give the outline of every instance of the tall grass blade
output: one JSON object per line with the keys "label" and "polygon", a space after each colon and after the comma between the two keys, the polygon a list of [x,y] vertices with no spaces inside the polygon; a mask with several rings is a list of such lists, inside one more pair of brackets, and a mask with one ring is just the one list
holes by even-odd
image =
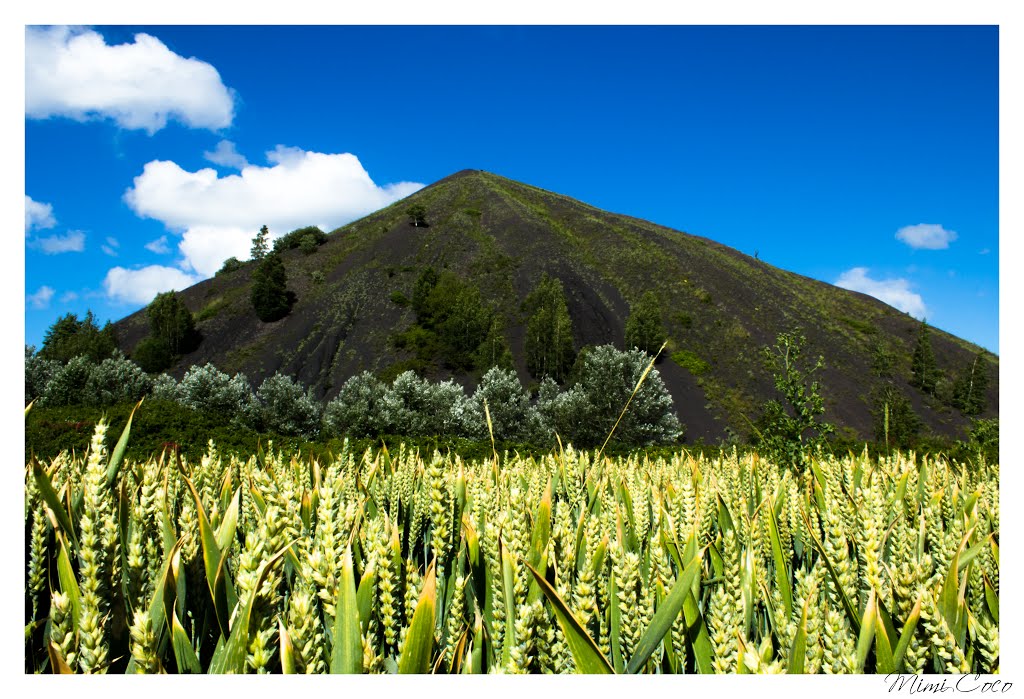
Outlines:
{"label": "tall grass blade", "polygon": [[67,540],[71,544],[72,551],[77,552],[79,548],[75,532],[68,509],[66,509],[60,498],[55,491],[49,476],[37,461],[33,465],[33,475],[40,495],[46,505],[49,509]]}
{"label": "tall grass blade", "polygon": [[434,642],[433,634],[436,610],[436,575],[435,564],[431,563],[424,579],[421,595],[415,609],[410,627],[398,661],[398,673],[403,674],[426,674],[430,671]]}
{"label": "tall grass blade", "polygon": [[694,579],[699,575],[702,563],[704,548],[687,566],[677,579],[664,603],[659,609],[634,649],[626,670],[630,675],[639,672],[653,653],[669,632],[673,623],[683,608],[686,598],[690,594]]}
{"label": "tall grass blade", "polygon": [[363,656],[359,608],[355,580],[351,546],[344,552],[341,573],[337,588],[336,611],[333,636],[334,640],[332,651],[330,668],[332,674],[361,674]]}
{"label": "tall grass blade", "polygon": [[145,399],[143,398],[133,407],[126,424],[116,445],[111,454],[106,475],[106,479],[107,487],[112,487],[116,480],[128,443],[133,418],[136,411],[142,404]]}

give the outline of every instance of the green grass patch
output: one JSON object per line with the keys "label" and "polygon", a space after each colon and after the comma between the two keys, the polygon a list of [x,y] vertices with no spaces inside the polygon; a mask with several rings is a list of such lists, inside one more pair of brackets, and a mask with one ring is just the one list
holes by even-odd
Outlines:
{"label": "green grass patch", "polygon": [[846,316],[840,316],[838,319],[843,323],[852,328],[864,334],[869,335],[877,334],[878,330],[876,326],[871,323]]}
{"label": "green grass patch", "polygon": [[198,312],[195,317],[196,322],[201,322],[215,317],[227,304],[226,300],[223,296],[215,298]]}
{"label": "green grass patch", "polygon": [[686,369],[694,376],[701,376],[710,370],[710,365],[704,360],[690,350],[682,349],[674,352],[670,355],[672,360],[680,366]]}

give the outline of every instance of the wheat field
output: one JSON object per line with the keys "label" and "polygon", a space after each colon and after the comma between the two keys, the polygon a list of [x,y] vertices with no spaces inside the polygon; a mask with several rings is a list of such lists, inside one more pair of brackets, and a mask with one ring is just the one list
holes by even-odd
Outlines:
{"label": "wheat field", "polygon": [[130,425],[113,448],[101,422],[86,454],[26,465],[26,672],[93,673],[780,673],[999,672],[999,465],[954,463],[907,454],[884,459],[821,456],[802,474],[736,451],[708,459],[681,452],[669,459],[611,459],[565,447],[537,460],[506,454],[471,463],[452,455],[348,450],[323,463],[268,448],[245,459],[219,454],[213,443],[195,464],[167,452],[143,463],[122,459]]}

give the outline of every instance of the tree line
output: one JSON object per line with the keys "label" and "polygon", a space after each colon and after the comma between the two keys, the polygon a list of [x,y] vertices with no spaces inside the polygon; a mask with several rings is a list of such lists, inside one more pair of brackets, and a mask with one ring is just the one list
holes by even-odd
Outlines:
{"label": "tree line", "polygon": [[431,382],[407,370],[388,384],[367,371],[349,378],[335,398],[323,405],[308,388],[290,377],[276,373],[254,390],[245,374],[228,375],[210,364],[192,366],[179,382],[165,373],[153,377],[118,352],[96,364],[83,354],[63,364],[26,351],[26,401],[35,400],[42,406],[105,405],[135,401],[147,395],[151,400],[172,401],[196,411],[219,416],[235,424],[255,430],[318,439],[346,436],[354,438],[398,434],[414,437],[445,436],[506,441],[554,445],[554,434],[579,446],[596,446],[609,434],[627,400],[631,406],[614,432],[619,443],[642,445],[677,443],[684,432],[673,411],[672,397],[655,369],[646,377],[638,393],[630,395],[650,361],[640,350],[621,351],[609,345],[584,348],[573,367],[570,384],[564,391],[549,376],[541,383],[535,400],[523,386],[514,370],[492,367],[470,394],[454,381]]}

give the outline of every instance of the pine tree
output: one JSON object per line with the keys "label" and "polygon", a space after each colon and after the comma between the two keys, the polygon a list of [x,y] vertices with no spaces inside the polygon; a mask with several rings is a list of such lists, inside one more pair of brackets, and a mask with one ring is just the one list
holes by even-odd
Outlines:
{"label": "pine tree", "polygon": [[986,395],[989,379],[987,362],[980,352],[959,375],[953,387],[953,405],[966,415],[976,415],[984,412],[986,405]]}
{"label": "pine tree", "polygon": [[287,289],[287,278],[285,269],[279,255],[271,254],[264,259],[253,274],[253,282],[251,294],[251,301],[259,319],[264,322],[271,322],[284,317],[290,311],[291,297]]}
{"label": "pine tree", "polygon": [[911,365],[912,376],[910,384],[927,394],[934,394],[939,374],[931,344],[929,327],[926,322],[922,322],[913,353]]}
{"label": "pine tree", "polygon": [[265,224],[256,236],[252,239],[251,256],[252,260],[261,261],[266,257],[269,249],[269,230]]}
{"label": "pine tree", "polygon": [[638,348],[653,357],[668,337],[662,322],[660,307],[656,295],[650,291],[644,294],[638,303],[631,307],[625,326],[625,343],[627,348]]}

